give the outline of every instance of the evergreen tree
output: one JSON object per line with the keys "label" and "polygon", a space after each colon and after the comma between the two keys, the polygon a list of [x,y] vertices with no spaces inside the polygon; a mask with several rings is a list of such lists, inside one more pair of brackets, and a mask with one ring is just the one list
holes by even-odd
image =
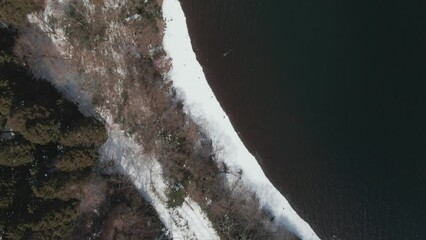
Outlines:
{"label": "evergreen tree", "polygon": [[[79,213],[78,208],[78,201],[51,201],[40,205],[36,212],[29,214],[26,218],[19,221],[18,225],[13,227],[5,227],[6,231],[5,230],[6,239],[38,239],[42,240],[59,239],[68,239],[73,229],[74,223],[77,218]],[[45,205],[50,204],[51,206]]]}
{"label": "evergreen tree", "polygon": [[72,126],[61,136],[60,143],[66,146],[90,146],[90,147],[94,146],[96,147],[101,145],[107,141],[107,135],[104,127],[102,124],[91,119],[84,119],[77,122]]}
{"label": "evergreen tree", "polygon": [[16,179],[14,179],[9,176],[0,176],[0,209],[6,209],[10,207],[11,206],[13,202],[13,198],[15,197],[16,193]]}
{"label": "evergreen tree", "polygon": [[60,128],[61,126],[58,120],[56,119],[52,109],[49,109],[42,106],[34,105],[30,107],[25,107],[17,109],[15,113],[13,113],[11,118],[9,119],[8,123],[11,128],[17,131],[21,134],[28,140],[33,143],[38,144],[46,144],[52,142],[56,142],[60,137]]}
{"label": "evergreen tree", "polygon": [[56,168],[61,171],[68,172],[79,170],[86,168],[95,166],[98,160],[98,154],[96,150],[92,149],[74,149],[76,150],[72,150],[65,152],[65,153],[55,164]]}
{"label": "evergreen tree", "polygon": [[0,127],[1,129],[4,125],[6,121],[8,116],[9,116],[12,105],[13,97],[13,93],[9,85],[9,82],[4,80],[0,80]]}
{"label": "evergreen tree", "polygon": [[72,199],[78,199],[81,193],[80,191],[85,183],[89,180],[90,175],[85,172],[80,172],[76,173],[70,173],[66,174],[62,173],[54,175],[50,175],[47,179],[42,179],[35,185],[31,187],[32,192],[35,197],[40,198],[46,200],[58,199],[66,201]]}
{"label": "evergreen tree", "polygon": [[[64,207],[58,209],[54,209],[48,212],[45,212],[38,221],[37,221],[30,226],[33,231],[38,232],[49,230],[51,231],[51,234],[54,234],[62,225],[73,222],[77,218],[78,214],[78,204],[77,200],[72,202],[64,202],[60,205]],[[59,237],[65,237],[63,236],[56,236]]]}
{"label": "evergreen tree", "polygon": [[16,137],[9,140],[4,140],[0,142],[1,146],[0,151],[0,165],[10,167],[14,167],[24,165],[32,161],[34,152],[34,146],[30,143],[21,137]]}
{"label": "evergreen tree", "polygon": [[[5,117],[1,115],[0,116],[0,130],[2,130],[5,124],[7,119]],[[1,138],[1,134],[0,136]]]}
{"label": "evergreen tree", "polygon": [[11,63],[16,63],[17,61],[12,55],[8,54],[5,52],[1,50],[0,51],[0,64]]}

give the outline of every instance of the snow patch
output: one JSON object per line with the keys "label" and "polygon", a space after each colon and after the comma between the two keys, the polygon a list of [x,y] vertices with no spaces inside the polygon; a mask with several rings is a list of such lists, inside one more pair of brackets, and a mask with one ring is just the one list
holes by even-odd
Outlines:
{"label": "snow patch", "polygon": [[107,129],[109,133],[109,140],[100,148],[101,157],[104,161],[113,160],[122,167],[123,172],[129,176],[146,200],[150,202],[157,211],[162,221],[169,230],[173,239],[189,239],[210,240],[219,239],[210,222],[198,204],[188,197],[181,206],[174,208],[167,208],[167,198],[166,193],[169,187],[164,180],[161,166],[154,156],[145,155],[143,149],[131,136],[127,136],[120,128],[118,124],[113,123],[112,118],[105,110],[101,114],[107,122]]}
{"label": "snow patch", "polygon": [[126,18],[125,21],[127,22],[138,19],[142,16],[139,14],[133,14],[135,15]]}

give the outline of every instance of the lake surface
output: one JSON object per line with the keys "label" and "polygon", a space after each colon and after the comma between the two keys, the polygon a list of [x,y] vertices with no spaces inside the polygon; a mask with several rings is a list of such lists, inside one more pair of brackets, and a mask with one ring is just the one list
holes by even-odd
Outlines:
{"label": "lake surface", "polygon": [[322,239],[411,239],[426,239],[426,104],[426,2],[389,1],[379,0],[374,1],[256,0],[181,0],[187,18],[192,41],[198,58],[215,93],[249,150],[257,157],[268,176],[301,216],[309,223]]}

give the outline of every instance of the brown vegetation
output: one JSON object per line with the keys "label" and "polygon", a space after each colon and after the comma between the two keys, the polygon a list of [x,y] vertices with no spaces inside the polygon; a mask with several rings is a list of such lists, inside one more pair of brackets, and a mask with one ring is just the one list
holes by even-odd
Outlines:
{"label": "brown vegetation", "polygon": [[[98,0],[94,11],[89,11],[77,3],[72,1],[61,21],[51,21],[51,25],[59,24],[63,28],[65,23],[70,24],[66,32],[69,42],[67,48],[67,58],[72,59],[72,70],[85,73],[79,83],[81,88],[93,94],[94,104],[112,115],[114,122],[120,124],[128,134],[134,136],[148,154],[156,156],[163,168],[164,175],[168,178],[170,187],[168,207],[172,208],[179,206],[183,203],[185,196],[190,196],[206,211],[220,237],[224,239],[288,239],[286,233],[274,234],[269,217],[263,217],[257,200],[238,184],[232,189],[228,188],[226,175],[230,174],[225,165],[219,167],[213,151],[211,142],[202,131],[182,110],[183,106],[172,87],[170,82],[164,81],[162,75],[171,67],[161,48],[163,22],[156,1],[131,1],[118,12],[108,9],[103,15],[99,15],[102,1]],[[109,193],[103,205],[113,210],[107,214],[106,210],[98,218],[96,213],[86,213],[80,220],[80,229],[85,229],[75,235],[82,238],[95,231],[101,231],[106,239],[117,238],[132,229],[136,226],[144,227],[129,209],[146,209],[144,204],[131,202],[124,205],[121,198],[117,203],[112,200],[116,195]],[[63,56],[54,55],[50,50],[34,44],[31,40],[24,37],[20,41],[18,49],[22,57],[33,65],[42,54],[31,54],[35,52],[42,53],[51,52],[46,61],[56,61]],[[81,136],[75,135],[70,132],[59,140],[62,144],[70,147],[76,145],[69,139],[80,139]],[[106,221],[108,228],[103,228],[99,221]],[[142,228],[138,234],[147,233]],[[123,217],[129,219],[129,222],[123,221]],[[231,173],[237,176],[242,173]],[[109,26],[104,30],[106,22]]]}
{"label": "brown vegetation", "polygon": [[0,3],[0,21],[5,23],[17,26],[21,25],[25,23],[26,15],[31,12],[38,10],[42,7],[43,0],[2,0]]}
{"label": "brown vegetation", "polygon": [[[95,234],[98,238],[107,240],[118,239],[167,239],[164,227],[159,220],[157,214],[150,204],[144,200],[132,185],[129,179],[121,175],[108,176],[103,177],[94,183],[93,187],[100,183],[105,184],[104,188],[106,191],[101,193],[104,195],[101,201],[90,212],[88,207],[78,220],[78,224],[73,233],[71,239],[86,239]],[[96,191],[88,191],[87,193],[92,199],[96,197]],[[163,236],[163,238],[158,237]]]}
{"label": "brown vegetation", "polygon": [[[94,11],[98,14],[90,15],[85,8],[83,2],[79,0],[73,0],[69,2],[69,3],[65,14],[69,17],[58,20],[64,22],[60,23],[65,26],[65,34],[68,39],[76,40],[78,45],[84,48],[89,49],[93,48],[99,42],[104,40],[107,26],[106,25],[107,23],[101,20],[103,16],[100,11]],[[94,5],[98,8],[101,6]]]}

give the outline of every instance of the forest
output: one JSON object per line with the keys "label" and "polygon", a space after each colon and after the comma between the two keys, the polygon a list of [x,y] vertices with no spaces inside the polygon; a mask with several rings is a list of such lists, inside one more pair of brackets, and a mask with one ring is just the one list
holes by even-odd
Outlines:
{"label": "forest", "polygon": [[103,123],[93,118],[83,116],[78,110],[77,105],[63,98],[50,83],[41,79],[35,79],[28,68],[13,53],[14,44],[19,32],[15,27],[24,24],[24,16],[38,6],[32,1],[14,1],[0,2],[0,130],[0,239],[84,239],[89,237],[107,239],[140,239],[140,237],[153,238],[163,235],[162,226],[154,209],[142,199],[136,189],[128,179],[115,171],[111,171],[112,163],[99,164],[98,148],[108,139]]}

